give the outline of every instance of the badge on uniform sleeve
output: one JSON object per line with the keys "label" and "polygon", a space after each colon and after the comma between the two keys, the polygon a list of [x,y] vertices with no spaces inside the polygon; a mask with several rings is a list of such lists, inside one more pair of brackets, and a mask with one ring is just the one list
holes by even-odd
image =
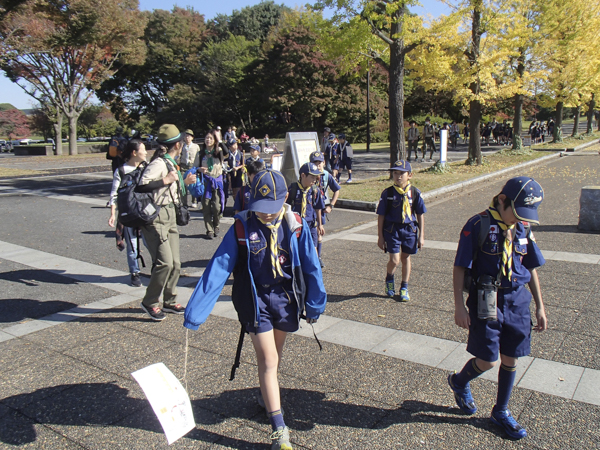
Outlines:
{"label": "badge on uniform sleeve", "polygon": [[499,229],[498,225],[490,225],[489,232],[491,234],[497,234],[499,233]]}
{"label": "badge on uniform sleeve", "polygon": [[520,238],[519,240],[519,244],[522,245],[527,245],[527,238]]}
{"label": "badge on uniform sleeve", "polygon": [[286,260],[287,260],[285,256],[283,255],[279,255],[278,259],[280,264],[282,265],[285,264]]}
{"label": "badge on uniform sleeve", "polygon": [[251,232],[249,236],[249,240],[254,241],[255,241],[259,240],[258,235],[256,232]]}

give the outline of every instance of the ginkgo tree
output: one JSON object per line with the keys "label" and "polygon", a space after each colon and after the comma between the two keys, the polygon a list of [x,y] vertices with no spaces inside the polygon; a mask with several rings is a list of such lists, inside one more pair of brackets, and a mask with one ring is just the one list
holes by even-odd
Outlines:
{"label": "ginkgo tree", "polygon": [[409,7],[419,4],[417,0],[321,0],[315,4],[315,8],[331,7],[337,9],[332,21],[340,27],[337,37],[343,37],[347,55],[343,64],[347,66],[364,61],[364,57],[371,58],[389,73],[389,86],[388,90],[389,110],[390,164],[406,157],[404,123],[404,104],[405,100],[404,83],[406,56],[421,43],[422,18],[409,12]]}

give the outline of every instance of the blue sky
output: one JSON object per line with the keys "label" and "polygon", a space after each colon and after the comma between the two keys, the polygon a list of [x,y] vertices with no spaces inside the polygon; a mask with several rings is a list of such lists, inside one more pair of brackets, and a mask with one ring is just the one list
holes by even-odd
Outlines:
{"label": "blue sky", "polygon": [[[188,0],[179,0],[173,3],[162,0],[139,0],[141,10],[165,9],[171,9],[174,5],[182,7],[191,6],[197,11],[203,14],[207,20],[211,19],[218,14],[230,14],[235,10],[240,10],[247,6],[251,6],[260,3],[260,0],[202,0],[198,1]],[[36,103],[33,99],[24,93],[22,89],[13,83],[4,76],[3,71],[0,74],[0,103],[10,103],[20,109],[32,108]],[[421,0],[423,7],[413,9],[417,14],[429,14],[436,16],[449,12],[448,9],[442,2],[435,0]],[[284,4],[292,8],[303,6],[308,1],[284,0],[274,0],[278,4]]]}

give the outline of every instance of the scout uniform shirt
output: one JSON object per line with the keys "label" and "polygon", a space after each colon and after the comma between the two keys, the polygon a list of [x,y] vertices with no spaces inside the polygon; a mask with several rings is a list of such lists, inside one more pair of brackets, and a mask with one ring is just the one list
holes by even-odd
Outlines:
{"label": "scout uniform shirt", "polygon": [[[301,218],[305,219],[310,228],[317,227],[317,214],[316,210],[325,208],[325,205],[319,189],[314,189],[312,186],[308,189],[305,215]],[[296,197],[292,199],[288,198],[286,202],[292,206],[292,210],[301,216],[302,204],[304,193],[299,183],[298,184],[298,188],[296,193]]]}
{"label": "scout uniform shirt", "polygon": [[[404,195],[402,195],[395,189],[393,189],[393,193],[391,197],[388,197],[388,189],[384,190],[379,201],[376,212],[377,215],[385,215],[385,223],[409,224],[413,224],[417,222],[416,215],[420,215],[427,212],[423,199],[419,190],[415,188],[415,194],[413,199],[413,189],[409,188],[405,194],[408,198],[412,213],[402,220],[402,215],[404,199]],[[388,206],[391,201],[391,206],[388,211]]]}
{"label": "scout uniform shirt", "polygon": [[[454,265],[472,269],[474,281],[481,275],[497,276],[501,269],[504,235],[497,222],[487,211],[490,221],[490,225],[488,233],[482,246],[479,248],[479,235],[481,228],[481,217],[477,215],[468,220],[461,232]],[[512,230],[515,235],[513,239],[512,266],[512,279],[510,280],[503,276],[500,285],[505,288],[516,288],[530,282],[531,276],[529,271],[545,264],[545,260],[536,243],[532,232],[527,233],[522,223],[518,222]],[[477,251],[476,267],[472,268],[475,251]]]}
{"label": "scout uniform shirt", "polygon": [[[168,174],[169,169],[173,169],[170,164],[164,158],[160,157],[149,163],[143,174],[140,184],[143,185],[147,184],[152,181],[163,179]],[[167,186],[152,191],[153,198],[155,203],[160,206],[165,206],[175,202],[179,203],[179,189],[178,182],[174,182]]]}

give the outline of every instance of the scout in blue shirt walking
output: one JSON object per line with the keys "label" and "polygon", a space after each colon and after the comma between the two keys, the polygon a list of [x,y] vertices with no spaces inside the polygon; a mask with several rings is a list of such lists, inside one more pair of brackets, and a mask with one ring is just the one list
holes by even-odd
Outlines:
{"label": "scout in blue shirt walking", "polygon": [[246,164],[245,168],[247,175],[248,183],[246,184],[240,189],[235,197],[233,209],[235,214],[248,209],[250,198],[251,191],[250,187],[253,179],[256,174],[264,169],[264,164],[260,161],[251,161]]}
{"label": "scout in blue shirt walking", "polygon": [[336,180],[339,184],[340,180],[341,173],[345,167],[348,171],[348,178],[346,183],[352,183],[352,171],[353,151],[352,146],[348,143],[346,139],[346,135],[342,133],[338,136],[341,158],[338,175],[337,174]]}
{"label": "scout in blue shirt walking", "polygon": [[412,174],[410,162],[399,160],[389,169],[393,174],[394,185],[383,191],[377,207],[378,223],[378,247],[389,253],[389,259],[385,284],[386,294],[390,297],[395,297],[395,289],[394,274],[398,266],[402,263],[402,279],[399,300],[405,302],[409,301],[408,285],[411,269],[410,255],[417,253],[418,248],[422,248],[424,244],[424,214],[426,209],[423,199],[419,190],[411,185]]}
{"label": "scout in blue shirt walking", "polygon": [[[318,187],[325,206],[325,207],[322,211],[322,223],[324,227],[328,216],[326,215],[331,213],[339,196],[341,187],[329,172],[324,171],[324,156],[321,152],[317,151],[310,154],[310,162],[316,165],[319,170],[322,174],[317,182]],[[317,250],[321,266],[323,269],[324,265],[321,255],[322,253],[322,239],[323,235],[318,236]],[[330,200],[328,192],[331,189],[333,196]]]}
{"label": "scout in blue shirt walking", "polygon": [[299,218],[285,202],[288,192],[283,175],[279,171],[265,170],[257,173],[252,182],[249,209],[235,216],[236,221],[224,237],[223,241],[209,262],[186,307],[184,326],[195,331],[207,319],[231,273],[234,277],[232,299],[240,321],[250,335],[256,353],[261,394],[258,403],[265,406],[273,431],[270,435],[272,450],[292,450],[288,431],[283,418],[277,374],[287,333],[298,331],[300,318],[305,316],[307,323],[314,323],[324,311],[327,299],[322,279],[322,273],[306,221]]}
{"label": "scout in blue shirt walking", "polygon": [[322,173],[315,164],[309,163],[305,163],[299,170],[300,178],[298,182],[292,184],[289,189],[289,194],[286,202],[291,205],[292,209],[295,213],[299,214],[302,219],[306,219],[316,249],[318,245],[318,237],[325,234],[323,223],[322,212],[325,208],[325,206],[319,190],[315,184]]}
{"label": "scout in blue shirt walking", "polygon": [[[537,324],[534,329],[541,332],[548,327],[536,268],[546,263],[531,231],[522,221],[538,224],[537,208],[543,199],[543,190],[536,181],[528,177],[517,177],[509,180],[492,202],[487,210],[471,218],[462,229],[454,265],[453,280],[455,304],[455,321],[458,326],[469,330],[467,351],[473,355],[460,372],[449,376],[448,381],[460,409],[467,414],[474,414],[477,410],[470,389],[469,382],[494,366],[500,356],[501,363],[498,376],[498,388],[496,404],[491,411],[491,421],[503,428],[512,439],[520,439],[527,435],[526,430],[517,423],[507,408],[515,379],[518,358],[530,354],[531,331],[530,302],[533,294]],[[466,307],[463,298],[463,289],[468,292]],[[529,285],[531,293],[525,288],[525,284]],[[469,277],[465,277],[467,268]]]}

